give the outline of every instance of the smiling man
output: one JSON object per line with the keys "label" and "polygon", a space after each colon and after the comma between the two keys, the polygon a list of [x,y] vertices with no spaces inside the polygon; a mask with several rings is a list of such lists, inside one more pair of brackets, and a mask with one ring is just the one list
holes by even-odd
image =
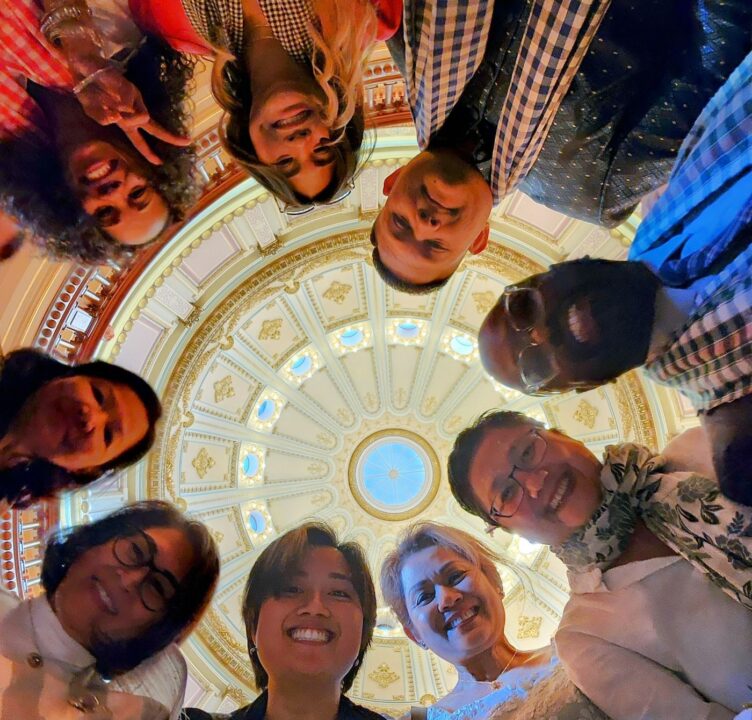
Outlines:
{"label": "smiling man", "polygon": [[708,449],[698,428],[670,443],[661,455],[630,443],[608,446],[601,461],[581,442],[519,413],[502,411],[487,413],[458,435],[447,463],[451,491],[462,508],[485,521],[489,531],[498,528],[548,546],[567,567],[571,594],[555,636],[556,649],[569,678],[613,720],[700,718],[730,720],[748,703],[752,681],[752,598],[749,591],[752,580],[752,539],[743,532],[752,520],[752,511],[720,496],[715,480],[697,473],[706,470]]}
{"label": "smiling man", "polygon": [[517,187],[536,201],[568,215],[611,227],[628,217],[643,196],[666,182],[680,145],[707,101],[749,50],[752,9],[748,2],[647,1],[637,6],[623,0],[510,0],[503,2],[404,1],[403,28],[388,41],[389,48],[406,81],[406,97],[414,117],[420,154],[384,182],[385,203],[371,234],[374,266],[386,283],[407,293],[433,292],[449,279],[467,253],[480,253],[488,242],[486,224],[491,207]]}

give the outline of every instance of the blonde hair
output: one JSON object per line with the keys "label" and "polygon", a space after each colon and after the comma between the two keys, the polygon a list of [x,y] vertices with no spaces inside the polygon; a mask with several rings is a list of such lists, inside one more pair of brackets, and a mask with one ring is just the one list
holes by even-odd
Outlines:
{"label": "blonde hair", "polygon": [[[311,63],[313,78],[323,93],[325,120],[335,133],[334,145],[336,165],[334,182],[315,199],[324,201],[329,200],[353,177],[360,166],[356,156],[363,142],[364,116],[363,77],[367,58],[376,36],[377,16],[370,0],[310,0],[314,19],[308,29],[313,45]],[[249,126],[252,103],[249,74],[243,58],[236,58],[225,49],[218,49],[211,80],[212,94],[224,112],[219,128],[220,139],[227,152],[261,184],[286,203],[294,204],[299,200],[289,182],[280,171],[260,162],[250,137]]]}
{"label": "blonde hair", "polygon": [[397,546],[385,559],[381,567],[380,578],[381,589],[387,603],[405,627],[410,624],[401,577],[402,568],[409,557],[419,551],[429,547],[438,546],[447,548],[479,568],[493,586],[503,590],[502,583],[496,564],[500,558],[484,544],[466,532],[453,527],[431,522],[425,522],[410,526],[401,537]]}

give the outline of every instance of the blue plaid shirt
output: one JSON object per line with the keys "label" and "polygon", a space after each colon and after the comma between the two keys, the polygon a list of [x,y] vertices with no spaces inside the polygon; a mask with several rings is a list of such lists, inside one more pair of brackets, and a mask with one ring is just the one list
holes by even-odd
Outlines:
{"label": "blue plaid shirt", "polygon": [[748,231],[752,215],[752,53],[732,74],[701,113],[683,144],[665,192],[639,227],[629,254],[629,259],[643,261],[651,267],[667,286],[687,286],[711,272],[711,268],[733,248],[738,248],[740,235]]}
{"label": "blue plaid shirt", "polygon": [[[493,154],[490,186],[497,203],[518,184],[533,165],[549,131],[557,110],[569,87],[608,7],[610,0],[534,0],[516,60],[512,78],[498,125]],[[403,23],[407,93],[414,117],[420,148],[426,148],[432,135],[442,126],[484,57],[493,13],[493,3],[489,0],[405,0]]]}

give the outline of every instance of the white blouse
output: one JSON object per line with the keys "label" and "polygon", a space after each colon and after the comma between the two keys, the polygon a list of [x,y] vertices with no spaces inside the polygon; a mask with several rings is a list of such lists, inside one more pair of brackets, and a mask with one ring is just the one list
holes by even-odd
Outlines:
{"label": "white blouse", "polygon": [[[28,694],[30,717],[54,720],[62,717],[59,700],[53,701],[44,696],[49,687],[55,686],[45,678],[66,682],[77,672],[92,665],[95,659],[88,651],[67,634],[44,596],[21,602],[12,592],[0,591],[0,717],[5,718],[9,707],[17,707],[18,699],[10,697],[9,686],[18,683],[16,667],[29,667],[34,670],[26,684],[31,690]],[[177,720],[180,714],[187,680],[186,663],[179,649],[173,645],[128,672],[113,679],[108,686],[108,691],[149,698],[162,705],[161,718],[167,713],[170,720]],[[67,716],[86,718],[88,714],[75,712],[66,703],[61,711]],[[30,696],[36,692],[42,699]],[[40,679],[33,680],[37,671]]]}
{"label": "white blouse", "polygon": [[565,609],[554,641],[562,663],[573,682],[614,720],[729,720],[752,700],[752,613],[730,598],[685,560],[677,557],[665,557],[629,563],[602,573],[598,570],[570,577],[572,596]]}

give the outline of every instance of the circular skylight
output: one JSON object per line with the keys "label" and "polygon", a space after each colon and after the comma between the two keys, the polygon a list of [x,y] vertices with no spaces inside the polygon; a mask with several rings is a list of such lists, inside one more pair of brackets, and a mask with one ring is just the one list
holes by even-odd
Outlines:
{"label": "circular skylight", "polygon": [[364,334],[362,330],[356,328],[352,328],[342,332],[339,337],[341,342],[346,346],[349,347],[355,346],[363,340]]}
{"label": "circular skylight", "polygon": [[450,343],[451,348],[459,355],[470,355],[474,349],[474,344],[470,339],[462,335],[458,335],[451,340]]}
{"label": "circular skylight", "polygon": [[438,461],[432,448],[420,436],[405,430],[378,431],[362,441],[356,449],[350,461],[350,487],[357,502],[371,515],[388,520],[402,520],[419,513],[431,502],[436,493],[440,476]]}
{"label": "circular skylight", "polygon": [[274,414],[276,406],[274,401],[270,399],[265,399],[259,406],[257,412],[257,418],[262,421],[266,421],[272,418]]}

